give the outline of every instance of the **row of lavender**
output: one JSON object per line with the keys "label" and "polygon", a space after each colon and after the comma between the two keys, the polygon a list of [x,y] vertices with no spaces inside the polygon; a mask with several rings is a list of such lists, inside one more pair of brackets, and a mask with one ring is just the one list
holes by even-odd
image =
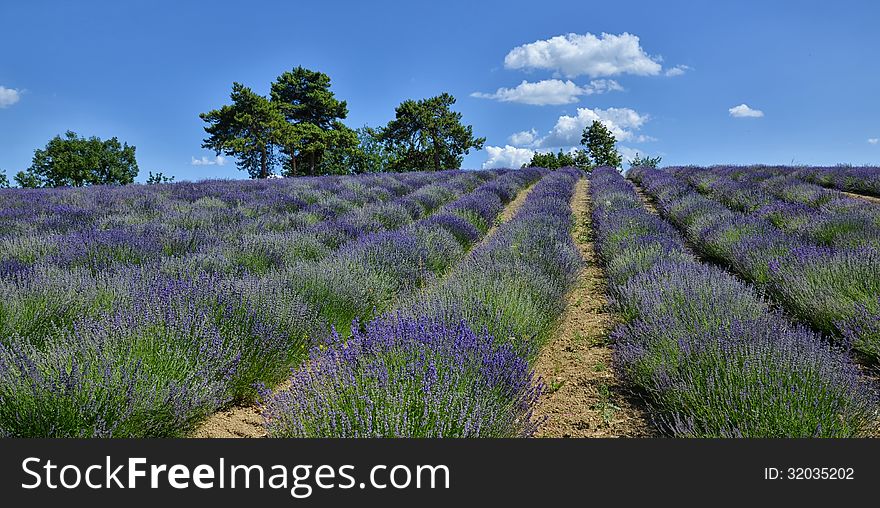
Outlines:
{"label": "row of lavender", "polygon": [[591,174],[592,221],[595,229],[597,248],[606,268],[611,299],[623,322],[613,333],[616,366],[625,378],[643,393],[657,425],[671,435],[685,437],[842,437],[862,434],[870,427],[876,406],[874,397],[860,381],[857,369],[844,352],[827,344],[818,334],[793,324],[772,309],[758,292],[724,271],[696,260],[675,228],[647,210],[631,186],[615,169],[599,168]]}
{"label": "row of lavender", "polygon": [[194,269],[226,274],[266,271],[302,258],[319,259],[359,234],[395,228],[415,220],[498,175],[494,172],[445,172],[435,174],[339,177],[267,184],[224,182],[183,183],[158,186],[139,186],[23,191],[11,190],[0,193],[0,276],[18,273],[27,274],[44,266],[81,267],[97,272],[133,265],[159,264],[161,270],[171,273]]}
{"label": "row of lavender", "polygon": [[796,174],[765,168],[716,167],[707,169],[689,167],[668,169],[672,174],[687,181],[702,193],[709,195],[735,210],[764,217],[783,230],[803,237],[806,241],[829,247],[880,247],[880,206],[863,199],[848,196],[839,191],[827,189],[804,181]]}
{"label": "row of lavender", "polygon": [[880,167],[847,167],[818,168],[795,168],[794,173],[801,178],[812,183],[841,190],[880,197]]}
{"label": "row of lavender", "polygon": [[[787,166],[773,166],[760,165],[756,166],[714,166],[705,168],[713,171],[718,170],[726,172],[747,172],[751,174],[761,174],[771,177],[784,176],[810,183],[826,188],[871,196],[880,197],[880,167],[864,166],[860,167],[846,166],[823,167]],[[682,167],[676,169],[697,168],[695,167]]]}
{"label": "row of lavender", "polygon": [[757,212],[747,213],[732,209],[702,194],[687,183],[666,172],[648,169],[636,169],[629,173],[656,200],[662,213],[681,228],[702,254],[726,265],[745,278],[757,284],[795,316],[820,331],[836,338],[846,347],[851,347],[870,362],[876,362],[880,356],[880,250],[875,246],[820,246],[801,235],[781,230],[769,219]]}
{"label": "row of lavender", "polygon": [[338,340],[328,348],[314,348],[309,361],[292,375],[289,388],[265,395],[263,412],[270,437],[511,437],[532,435],[538,424],[532,413],[543,384],[535,379],[530,365],[547,332],[562,309],[564,292],[574,283],[581,261],[570,234],[573,223],[570,203],[580,171],[571,169],[551,173],[534,186],[517,214],[440,281],[403,300],[391,311],[360,327],[355,323],[350,340]]}
{"label": "row of lavender", "polygon": [[519,189],[543,175],[539,170],[448,176],[452,195],[461,194],[462,180],[488,182],[439,209],[422,208],[422,218],[401,230],[361,234],[318,261],[305,259],[265,272],[248,271],[233,276],[202,270],[189,270],[184,277],[168,274],[154,264],[114,266],[113,270],[94,271],[50,266],[0,279],[0,436],[182,436],[200,420],[232,400],[247,400],[255,395],[255,383],[276,383],[328,334],[329,325],[339,320],[340,311],[350,323],[350,317],[368,318],[388,307],[397,295],[417,287],[454,264],[487,229],[494,217]]}

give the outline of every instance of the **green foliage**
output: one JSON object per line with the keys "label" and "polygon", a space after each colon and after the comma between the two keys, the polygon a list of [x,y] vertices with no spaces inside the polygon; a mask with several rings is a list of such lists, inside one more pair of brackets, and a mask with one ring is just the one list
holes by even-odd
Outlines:
{"label": "green foliage", "polygon": [[339,120],[347,118],[347,102],[338,100],[330,89],[331,80],[328,75],[299,66],[284,73],[271,85],[270,101],[277,106],[291,127],[281,149],[285,158],[282,162],[285,176],[349,173],[346,163],[355,156],[358,143],[358,135]]}
{"label": "green foliage", "polygon": [[341,122],[348,114],[346,102],[338,100],[330,89],[330,76],[300,66],[282,74],[272,84],[269,98],[261,96],[240,84],[233,83],[232,103],[199,116],[210,125],[204,127],[208,135],[202,146],[224,155],[235,157],[239,168],[248,171],[252,178],[266,178],[279,162],[284,176],[363,173],[384,171],[433,170],[458,168],[470,148],[481,149],[486,138],[473,138],[472,126],[461,125],[461,114],[450,110],[456,99],[447,93],[419,101],[407,100],[397,107],[395,119],[382,129],[362,128],[354,131]]}
{"label": "green foliage", "polygon": [[608,166],[618,168],[621,166],[622,158],[615,148],[616,140],[611,131],[598,120],[592,122],[592,125],[584,130],[582,137],[581,144],[586,145],[595,166]]}
{"label": "green foliage", "polygon": [[634,158],[629,161],[630,167],[640,167],[657,168],[662,159],[663,158],[659,156],[655,157],[645,156],[643,157],[637,152]]}
{"label": "green foliage", "polygon": [[22,188],[38,188],[42,186],[42,183],[37,175],[23,171],[19,171],[15,176],[14,179],[17,185]]}
{"label": "green foliage", "polygon": [[9,188],[10,184],[6,174],[5,173],[1,168],[0,171],[0,188]]}
{"label": "green foliage", "polygon": [[356,150],[352,150],[352,156],[348,167],[352,173],[370,173],[383,172],[390,165],[391,155],[380,140],[378,131],[365,125],[355,130],[358,140],[358,146]]}
{"label": "green foliage", "polygon": [[135,156],[135,147],[119,141],[116,137],[104,141],[97,137],[82,138],[72,131],[67,131],[64,136],[57,136],[50,140],[44,149],[35,150],[31,166],[25,171],[21,171],[14,177],[19,186],[28,188],[96,185],[103,184],[131,184],[138,173],[138,168]]}
{"label": "green foliage", "polygon": [[165,176],[162,172],[158,172],[154,174],[150,171],[146,183],[149,184],[153,184],[170,183],[174,181],[175,177],[173,176]]}
{"label": "green foliage", "polygon": [[470,148],[482,149],[486,138],[474,138],[472,126],[466,126],[461,123],[461,113],[449,110],[456,101],[452,95],[445,93],[438,96],[417,101],[407,99],[395,109],[395,118],[379,131],[379,138],[390,155],[388,169],[398,171],[456,169],[460,167],[464,155],[468,153]]}
{"label": "green foliage", "polygon": [[292,70],[284,73],[271,85],[270,100],[277,104],[287,120],[292,124],[308,123],[325,130],[331,129],[336,120],[346,118],[348,112],[346,102],[337,100],[333,92],[329,90],[331,81],[328,75],[298,66]]}
{"label": "green foliage", "polygon": [[[310,153],[308,160],[310,165],[305,166],[306,171],[298,174],[320,175],[337,174],[346,174],[357,172],[353,168],[361,156],[357,133],[340,122],[336,121],[333,128],[319,132],[313,143],[312,147],[319,147],[319,151]],[[290,164],[285,164],[284,176],[298,176],[292,172]],[[313,170],[311,165],[313,161],[315,165]],[[288,162],[293,160],[288,158]],[[301,127],[298,125],[293,128]]]}
{"label": "green foliage", "polygon": [[267,178],[277,159],[275,147],[285,143],[289,136],[291,129],[277,104],[272,102],[239,83],[233,83],[233,89],[230,96],[232,104],[223,106],[219,109],[200,114],[200,118],[209,124],[205,129],[209,136],[203,140],[202,147],[214,150],[217,155],[223,154],[236,158],[239,169],[246,170],[252,178]]}
{"label": "green foliage", "polygon": [[565,167],[576,167],[580,169],[587,170],[592,169],[592,165],[585,150],[576,150],[573,152],[564,152],[560,149],[558,153],[548,152],[536,152],[530,162],[522,166],[523,168],[530,167],[537,167],[554,170]]}

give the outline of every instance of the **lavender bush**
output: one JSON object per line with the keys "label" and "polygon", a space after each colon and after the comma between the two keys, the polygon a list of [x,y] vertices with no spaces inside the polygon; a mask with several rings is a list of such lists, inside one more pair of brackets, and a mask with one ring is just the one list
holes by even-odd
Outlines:
{"label": "lavender bush", "polygon": [[[310,361],[292,375],[290,388],[266,396],[263,410],[270,436],[350,437],[367,436],[400,437],[512,437],[532,435],[538,423],[531,416],[542,386],[533,378],[529,363],[562,307],[562,296],[574,281],[581,260],[569,232],[573,223],[570,206],[575,182],[582,176],[578,170],[562,170],[543,177],[530,192],[518,213],[495,232],[491,239],[477,246],[463,262],[453,266],[448,276],[401,300],[391,312],[377,317],[361,330],[356,321],[349,340],[337,339],[327,347],[314,350]],[[495,200],[465,201],[474,216],[491,219],[483,206]],[[527,181],[544,173],[527,171],[509,173]],[[503,188],[504,176],[491,183],[493,188]],[[461,209],[456,203],[448,207],[458,216]],[[495,199],[511,199],[514,193],[510,192]]]}
{"label": "lavender bush", "polygon": [[[592,212],[598,250],[609,273],[611,300],[624,322],[613,332],[615,364],[624,377],[644,394],[656,423],[666,434],[683,437],[840,437],[862,435],[871,429],[876,416],[876,398],[859,378],[858,371],[845,352],[828,345],[819,335],[794,325],[772,310],[758,292],[724,271],[694,260],[676,229],[645,210],[633,188],[614,169],[596,169],[591,176]],[[634,173],[651,195],[664,197],[660,202],[664,214],[673,209],[684,229],[723,237],[718,243],[720,252],[736,243],[738,234],[712,230],[713,223],[726,219],[726,213],[702,212],[701,201],[690,196],[688,188],[672,181],[662,186],[639,169]]]}
{"label": "lavender bush", "polygon": [[[870,228],[861,231],[858,226],[832,226],[845,223],[848,218],[824,219],[823,207],[839,206],[840,200],[830,200],[816,208],[812,205],[799,203],[815,212],[805,220],[795,219],[809,233],[785,230],[784,224],[792,221],[778,217],[790,208],[784,201],[776,200],[748,215],[724,206],[723,192],[710,192],[707,197],[688,185],[692,174],[701,174],[698,168],[672,170],[683,179],[663,171],[638,169],[631,174],[657,201],[662,212],[683,229],[689,238],[702,253],[730,267],[745,278],[757,283],[790,312],[817,330],[836,338],[846,347],[851,346],[869,362],[875,363],[880,356],[880,342],[874,325],[880,318],[877,302],[880,280],[877,239]],[[857,204],[864,220],[871,212],[872,203]],[[713,181],[725,184],[724,170],[713,170]],[[740,178],[750,177],[748,171],[740,169]]]}
{"label": "lavender bush", "polygon": [[337,336],[327,349],[316,350],[307,365],[293,374],[290,389],[268,396],[262,410],[270,437],[523,437],[531,435],[537,429],[532,413],[541,387],[533,382],[529,365],[508,346],[497,345],[491,336],[475,333],[464,323],[453,326],[427,319],[417,320],[391,318],[370,322],[364,331],[353,325],[351,340],[343,341]]}
{"label": "lavender bush", "polygon": [[[388,307],[397,295],[443,273],[478,238],[458,220],[427,221],[434,213],[460,217],[440,209],[509,172],[505,171],[466,172],[454,171],[248,182],[212,181],[151,186],[0,191],[0,436],[183,436],[208,414],[231,402],[254,400],[257,384],[275,385],[306,357],[309,349],[324,341],[329,329],[327,314],[290,275],[311,274],[335,295],[341,289],[325,284],[337,278],[349,289],[364,284],[375,299],[354,299],[358,312]],[[531,170],[494,185],[498,195],[506,196],[543,173]],[[337,268],[332,275],[320,272],[321,266]]]}

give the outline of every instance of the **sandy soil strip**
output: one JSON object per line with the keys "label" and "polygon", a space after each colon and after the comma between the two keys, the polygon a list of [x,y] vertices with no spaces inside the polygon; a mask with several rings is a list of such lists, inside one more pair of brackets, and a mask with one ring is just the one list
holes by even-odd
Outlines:
{"label": "sandy soil strip", "polygon": [[507,204],[499,215],[495,222],[476,246],[487,241],[503,223],[507,222],[514,217],[524,203],[527,197],[536,184],[541,179],[521,190],[512,201]]}
{"label": "sandy soil strip", "polygon": [[[254,405],[247,406],[236,406],[217,412],[209,417],[192,433],[191,437],[198,438],[257,438],[266,437],[266,432],[262,423],[262,418],[258,406]],[[519,209],[525,201],[526,197],[533,187],[534,184],[519,192],[513,201],[507,204],[494,225],[489,230],[480,242],[485,242],[497,230],[499,225],[511,219]]]}
{"label": "sandy soil strip", "polygon": [[659,213],[651,198],[647,195],[641,187],[630,180],[626,180],[634,189],[637,194],[641,199],[646,209],[650,212],[655,215],[659,215]]}
{"label": "sandy soil strip", "polygon": [[877,197],[860,194],[843,191],[839,191],[843,194],[849,197],[865,200],[871,202],[875,204],[880,204],[880,198]]}
{"label": "sandy soil strip", "polygon": [[547,385],[537,411],[538,418],[548,418],[537,433],[537,437],[644,437],[656,435],[648,416],[642,406],[615,375],[612,364],[612,349],[607,337],[615,324],[615,317],[608,307],[605,295],[606,281],[590,238],[590,225],[588,181],[584,178],[578,182],[571,206],[577,219],[573,236],[585,262],[574,288],[566,296],[567,304],[551,340],[539,355],[535,369]]}
{"label": "sandy soil strip", "polygon": [[191,437],[200,438],[255,438],[266,437],[266,433],[258,407],[254,406],[236,406],[213,414],[196,429]]}

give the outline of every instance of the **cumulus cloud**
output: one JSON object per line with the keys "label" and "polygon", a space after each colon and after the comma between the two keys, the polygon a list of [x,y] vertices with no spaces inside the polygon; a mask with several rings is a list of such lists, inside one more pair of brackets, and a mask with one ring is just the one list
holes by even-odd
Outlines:
{"label": "cumulus cloud", "polygon": [[212,165],[222,166],[226,164],[226,159],[222,156],[219,155],[212,159],[206,156],[202,156],[199,160],[194,157],[191,157],[191,165],[197,166]]}
{"label": "cumulus cloud", "polygon": [[519,168],[530,161],[536,152],[527,148],[520,148],[509,145],[505,145],[504,147],[490,146],[485,147],[489,158],[482,164],[482,169],[503,168]]}
{"label": "cumulus cloud", "polygon": [[870,138],[866,141],[870,144],[874,145],[878,144],[879,141],[880,143],[880,138]]}
{"label": "cumulus cloud", "polygon": [[588,85],[580,86],[569,80],[564,81],[556,79],[549,79],[536,82],[529,82],[524,80],[514,88],[500,88],[493,93],[476,92],[471,94],[472,97],[497,100],[503,102],[511,102],[534,105],[558,105],[569,104],[577,102],[580,96],[605,93],[611,91],[618,91],[623,90],[619,83],[613,80],[602,79],[591,81]]}
{"label": "cumulus cloud", "polygon": [[624,163],[628,164],[638,155],[646,156],[645,151],[640,151],[636,149],[626,146],[621,145],[617,145],[616,148],[618,152],[621,156]]}
{"label": "cumulus cloud", "polygon": [[612,133],[618,141],[626,141],[641,142],[654,140],[648,136],[637,135],[634,131],[639,129],[649,120],[649,116],[641,114],[629,108],[613,108],[603,109],[578,108],[576,116],[564,115],[560,116],[548,135],[537,141],[535,145],[541,147],[561,147],[578,145],[581,140],[583,130],[597,120],[603,123]]}
{"label": "cumulus cloud", "polygon": [[685,65],[678,65],[667,69],[664,74],[668,77],[672,77],[679,76],[684,74],[692,68],[686,65]]}
{"label": "cumulus cloud", "polygon": [[614,76],[622,74],[647,75],[656,75],[661,73],[660,58],[649,56],[640,45],[639,37],[633,34],[625,33],[619,35],[603,33],[598,37],[592,33],[580,34],[570,33],[514,47],[506,56],[504,62],[506,69],[539,69],[550,70],[570,78],[585,75],[592,77]]}
{"label": "cumulus cloud", "polygon": [[614,91],[623,91],[624,89],[617,81],[609,79],[599,79],[597,80],[592,80],[587,87],[584,87],[588,94],[599,94]]}
{"label": "cumulus cloud", "polygon": [[534,128],[528,131],[523,131],[512,134],[508,139],[512,145],[530,145],[535,142],[538,137],[538,132]]}
{"label": "cumulus cloud", "polygon": [[731,117],[740,118],[759,118],[764,116],[763,111],[754,109],[743,103],[735,107],[729,108],[729,113]]}
{"label": "cumulus cloud", "polygon": [[5,108],[15,104],[20,100],[21,95],[21,91],[16,89],[8,88],[0,85],[0,108]]}

